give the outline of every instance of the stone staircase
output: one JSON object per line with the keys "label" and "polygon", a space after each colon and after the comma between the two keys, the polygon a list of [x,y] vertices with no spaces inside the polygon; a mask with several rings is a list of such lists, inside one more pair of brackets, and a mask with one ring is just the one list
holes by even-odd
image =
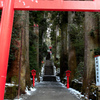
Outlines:
{"label": "stone staircase", "polygon": [[54,71],[53,67],[52,62],[51,60],[46,60],[46,62],[44,68],[44,72],[43,81],[51,81],[56,82],[56,76],[54,75]]}
{"label": "stone staircase", "polygon": [[56,82],[56,76],[52,75],[44,75],[43,77],[43,81],[47,81]]}
{"label": "stone staircase", "polygon": [[45,69],[44,75],[53,75],[54,71],[53,73],[53,66],[51,61],[50,60],[46,60]]}

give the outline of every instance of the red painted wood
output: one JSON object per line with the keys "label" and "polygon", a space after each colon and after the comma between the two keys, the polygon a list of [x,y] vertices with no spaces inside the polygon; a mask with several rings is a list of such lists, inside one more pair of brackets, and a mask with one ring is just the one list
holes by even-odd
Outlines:
{"label": "red painted wood", "polygon": [[69,87],[69,76],[67,76],[67,83],[66,86],[68,90]]}
{"label": "red painted wood", "polygon": [[71,71],[69,70],[66,71],[67,82],[66,87],[69,88],[69,78]]}
{"label": "red painted wood", "polygon": [[[100,0],[88,1],[71,1],[57,0],[15,0],[14,9],[17,10],[39,10],[43,11],[46,10],[61,11],[100,11]],[[0,9],[2,9],[3,5],[3,1],[5,0],[0,0]]]}
{"label": "red painted wood", "polygon": [[24,1],[19,3],[19,0],[16,0],[15,3],[14,9],[15,7],[15,9],[19,9],[20,11],[20,9],[29,10],[47,10],[62,11],[73,11],[71,10],[76,11],[100,11],[100,2],[99,0],[91,1],[71,1],[57,0],[22,0]]}
{"label": "red painted wood", "polygon": [[33,88],[35,85],[35,75],[33,75]]}
{"label": "red painted wood", "polygon": [[99,0],[89,1],[71,1],[55,0],[15,0],[15,3],[14,0],[0,0],[0,9],[3,9],[1,21],[0,28],[0,60],[1,58],[0,63],[0,100],[3,100],[4,96],[5,83],[6,81],[7,68],[9,53],[10,44],[11,38],[12,28],[13,22],[14,10],[39,10],[44,11],[42,10],[59,11],[100,11],[100,2]]}
{"label": "red painted wood", "polygon": [[33,77],[33,88],[35,85],[35,80],[36,70],[33,69],[31,72]]}
{"label": "red painted wood", "polygon": [[99,57],[100,55],[95,55],[97,56],[93,56],[95,57]]}
{"label": "red painted wood", "polygon": [[14,0],[6,0],[6,1],[3,8],[1,19],[1,25],[0,23],[1,28],[0,29],[1,29],[0,34],[0,100],[4,100],[4,95],[5,85],[6,79],[7,69],[8,63],[9,51],[11,38],[12,28],[13,23],[14,9]]}

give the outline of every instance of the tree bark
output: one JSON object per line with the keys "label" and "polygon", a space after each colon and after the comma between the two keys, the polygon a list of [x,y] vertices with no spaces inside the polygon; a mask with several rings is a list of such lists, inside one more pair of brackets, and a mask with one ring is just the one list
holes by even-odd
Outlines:
{"label": "tree bark", "polygon": [[31,86],[30,73],[29,59],[29,11],[25,12],[26,14],[26,28],[25,26],[26,34],[25,36],[27,37],[25,37],[26,39],[26,86],[30,87]]}
{"label": "tree bark", "polygon": [[67,36],[67,43],[68,57],[68,68],[71,72],[70,77],[70,83],[71,85],[71,80],[73,80],[75,75],[75,70],[77,66],[76,59],[76,51],[74,46],[72,45],[75,44],[71,41],[70,37],[71,38],[70,34],[69,33],[71,30],[71,24],[75,24],[73,22],[73,20],[75,16],[75,12],[68,12],[68,29],[67,33],[68,31]]}
{"label": "tree bark", "polygon": [[94,50],[97,46],[98,48],[98,41],[99,43],[98,38],[98,34],[99,30],[98,27],[99,23],[97,22],[99,22],[98,17],[94,16],[93,13],[89,12],[85,12],[85,37],[84,35],[85,39],[85,43],[84,56],[84,74],[83,87],[83,91],[89,98],[89,90],[91,83],[92,83],[94,82],[95,84],[95,67],[94,63],[95,65],[94,58]]}
{"label": "tree bark", "polygon": [[21,64],[21,71],[20,76],[21,74],[21,81],[20,79],[21,83],[21,92],[24,93],[25,91],[26,85],[29,86],[30,86],[31,81],[30,80],[30,76],[29,61],[29,12],[24,11],[20,11],[20,23],[21,27],[22,41],[21,39],[22,43],[22,49]]}
{"label": "tree bark", "polygon": [[36,44],[36,56],[37,54],[36,59],[37,63],[36,70],[37,75],[36,73],[37,81],[40,82],[39,73],[39,27],[37,23],[34,27],[34,33],[36,36],[36,40],[35,38]]}
{"label": "tree bark", "polygon": [[61,82],[63,80],[65,73],[65,72],[68,68],[67,63],[67,23],[65,24],[63,24],[61,28],[61,50],[60,63],[60,74]]}
{"label": "tree bark", "polygon": [[[31,83],[30,79],[30,75],[29,60],[29,12],[27,11],[16,11],[15,14],[16,15],[14,21],[14,26],[15,30],[14,32],[16,33],[13,33],[12,38],[14,38],[14,40],[12,40],[12,43],[13,47],[12,45],[11,49],[14,54],[15,58],[12,62],[11,60],[11,63],[8,69],[8,78],[7,78],[9,82],[13,82],[17,84],[18,84],[18,75],[20,78],[20,83],[21,93],[25,93],[25,90],[26,86],[30,87]],[[19,65],[21,67],[21,71],[19,74]],[[14,48],[16,47],[17,49]],[[20,60],[21,57],[21,62]],[[20,61],[20,65],[19,63]],[[20,49],[21,48],[23,49]]]}
{"label": "tree bark", "polygon": [[[20,42],[21,44],[20,39],[20,26],[19,22],[20,18],[19,13],[17,10],[15,13],[14,24],[13,25],[14,29],[12,30],[16,29],[17,30],[13,32],[15,33],[12,34],[11,46],[10,48],[11,52],[11,55],[13,52],[14,59],[12,60],[9,59],[9,63],[10,63],[8,68],[7,77],[7,82],[9,82],[13,83],[13,82],[17,84],[18,84],[18,78],[19,74],[18,76],[19,71],[19,67],[20,53]],[[12,59],[12,56],[11,57]]]}

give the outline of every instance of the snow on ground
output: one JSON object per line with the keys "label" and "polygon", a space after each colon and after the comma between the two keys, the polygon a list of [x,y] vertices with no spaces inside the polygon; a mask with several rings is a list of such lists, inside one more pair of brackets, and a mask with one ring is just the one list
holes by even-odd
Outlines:
{"label": "snow on ground", "polygon": [[25,91],[27,95],[32,95],[33,92],[36,91],[36,88],[33,88],[31,87],[29,92],[28,88],[27,87]]}
{"label": "snow on ground", "polygon": [[56,81],[59,82],[60,82],[60,77],[58,76],[56,76]]}
{"label": "snow on ground", "polygon": [[83,83],[76,79],[72,80],[76,83],[78,83],[82,84]]}
{"label": "snow on ground", "polygon": [[60,83],[62,87],[66,88],[66,87],[63,83],[59,82],[59,85]]}
{"label": "snow on ground", "polygon": [[27,94],[22,94],[19,99],[16,98],[18,98],[17,96],[14,100],[24,100],[28,98],[28,96],[33,94],[36,90],[36,88],[30,87],[30,90],[28,90],[27,86],[25,91],[26,93]]}
{"label": "snow on ground", "polygon": [[11,83],[13,84],[9,83],[6,83],[5,86],[7,87],[8,86],[9,87],[18,86],[18,85]]}
{"label": "snow on ground", "polygon": [[24,100],[21,98],[17,99],[13,99],[16,100]]}
{"label": "snow on ground", "polygon": [[[28,96],[33,94],[36,90],[36,88],[32,87],[31,86],[30,90],[28,90],[27,86],[25,91],[26,93],[27,94],[22,94],[19,99],[16,98],[18,98],[17,96],[14,100],[23,100],[27,99]],[[72,88],[69,88],[68,91],[72,94],[76,96],[79,100],[83,100],[85,99],[83,98],[88,99],[84,97],[84,95],[80,94],[82,93]],[[62,87],[66,88],[66,87],[62,82],[61,84],[60,79],[57,75],[56,78],[59,83],[59,85],[60,83]],[[6,83],[6,86],[10,86],[11,87],[16,85],[14,84]],[[37,79],[35,79],[36,83],[35,81],[35,85],[38,85],[39,83],[38,84]],[[41,81],[42,83],[42,77],[40,77]],[[7,100],[9,99],[4,99]]]}
{"label": "snow on ground", "polygon": [[[84,95],[80,94],[82,93],[72,88],[69,88],[68,91],[72,94],[76,96],[79,100],[84,100],[84,98],[87,100],[86,96],[85,98]],[[60,82],[58,83],[62,85],[61,86],[67,89],[65,85],[62,83]]]}
{"label": "snow on ground", "polygon": [[80,94],[82,93],[72,88],[70,88],[68,89],[70,93],[75,95],[78,99],[83,100],[84,96],[85,95]]}

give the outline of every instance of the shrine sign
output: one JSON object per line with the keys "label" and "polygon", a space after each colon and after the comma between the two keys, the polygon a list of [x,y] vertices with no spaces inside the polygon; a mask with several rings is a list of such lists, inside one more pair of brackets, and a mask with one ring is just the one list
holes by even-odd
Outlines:
{"label": "shrine sign", "polygon": [[96,56],[95,57],[95,68],[96,80],[96,86],[100,86],[100,55]]}
{"label": "shrine sign", "polygon": [[98,11],[99,13],[100,9],[100,0],[86,1],[75,1],[59,0],[0,0],[0,9],[2,9],[1,21],[0,26],[0,100],[4,100],[4,94],[6,78],[8,62],[9,54],[10,45],[12,29],[13,24],[14,10],[29,10],[50,11]]}

